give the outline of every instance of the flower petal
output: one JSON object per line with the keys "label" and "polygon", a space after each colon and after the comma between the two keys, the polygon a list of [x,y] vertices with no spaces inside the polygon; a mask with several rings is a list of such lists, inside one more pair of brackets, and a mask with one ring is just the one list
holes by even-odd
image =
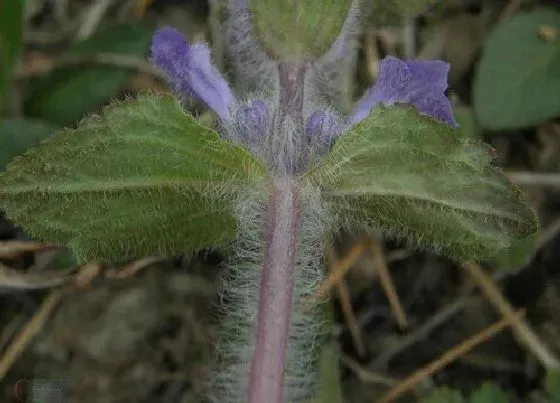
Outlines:
{"label": "flower petal", "polygon": [[447,76],[450,68],[449,64],[442,61],[423,61],[413,60],[405,61],[389,56],[381,61],[378,79],[374,86],[370,87],[359,102],[350,120],[354,125],[366,117],[374,106],[379,103],[390,105],[397,103],[404,103],[413,105],[420,114],[427,115],[443,122],[453,127],[457,127],[450,102],[444,93],[447,88]]}
{"label": "flower petal", "polygon": [[173,28],[166,27],[159,30],[153,35],[151,50],[153,63],[168,77],[170,84],[177,93],[187,95],[202,101],[218,115],[224,121],[229,119],[229,109],[236,100],[229,86],[211,62],[210,50],[205,44],[189,44],[183,35]]}

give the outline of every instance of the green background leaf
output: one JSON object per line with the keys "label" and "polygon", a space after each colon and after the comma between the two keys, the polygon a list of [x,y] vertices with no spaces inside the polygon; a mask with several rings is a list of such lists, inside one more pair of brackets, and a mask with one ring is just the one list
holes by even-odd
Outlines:
{"label": "green background leaf", "polygon": [[475,139],[480,139],[480,131],[473,112],[471,108],[464,106],[454,107],[454,116],[459,126],[458,131],[464,136],[468,138]]}
{"label": "green background leaf", "polygon": [[102,258],[112,261],[123,261],[142,255],[179,254],[227,242],[235,236],[236,227],[232,212],[232,204],[238,191],[264,178],[264,168],[244,149],[223,140],[214,132],[204,127],[183,111],[179,102],[173,97],[142,96],[137,100],[108,107],[101,118],[88,118],[75,130],[65,130],[40,146],[15,159],[0,177],[0,205],[11,219],[36,238],[68,245],[80,263],[93,259]]}
{"label": "green background leaf", "polygon": [[378,26],[383,25],[400,25],[406,19],[417,15],[422,12],[426,11],[431,6],[435,4],[439,0],[386,0],[382,1],[376,0],[363,0],[362,5],[363,9],[371,23]]}
{"label": "green background leaf", "polygon": [[478,65],[474,85],[474,101],[475,113],[482,126],[492,129],[503,129],[530,126],[560,115],[560,34],[551,40],[545,40],[539,34],[539,29],[548,26],[560,33],[560,13],[545,8],[528,13],[521,13],[502,23],[491,33],[486,42],[481,59]]}
{"label": "green background leaf", "polygon": [[485,383],[472,393],[469,400],[470,403],[509,403],[512,401],[508,396],[498,385],[491,383]]}
{"label": "green background leaf", "polygon": [[432,119],[421,116],[411,107],[397,106],[389,108],[377,107],[368,117],[341,137],[328,155],[317,164],[304,178],[312,186],[322,186],[325,197],[340,214],[348,226],[364,226],[387,231],[391,235],[408,238],[425,247],[433,248],[448,256],[460,259],[484,259],[510,245],[513,241],[536,231],[538,223],[534,212],[523,200],[521,192],[490,164],[489,147],[463,137],[460,133]]}
{"label": "green background leaf", "polygon": [[552,370],[547,373],[545,380],[544,388],[550,398],[550,403],[560,403],[560,370]]}
{"label": "green background leaf", "polygon": [[[338,358],[331,339],[326,340],[317,347],[321,349],[319,363],[320,369],[318,385],[316,390],[316,394],[310,403],[344,403],[341,385],[341,375],[339,367]],[[325,315],[325,326],[333,327],[335,323],[334,312],[334,308],[332,301],[322,302]]]}
{"label": "green background leaf", "polygon": [[60,128],[46,122],[36,120],[21,118],[11,118],[0,121],[0,172],[4,169],[9,160],[14,157],[21,154],[29,148],[37,145],[43,140],[55,134]]}
{"label": "green background leaf", "polygon": [[423,399],[422,399],[421,403],[463,403],[464,399],[459,391],[446,387],[440,387],[431,392],[429,396]]}
{"label": "green background leaf", "polygon": [[539,237],[539,233],[537,232],[521,239],[517,240],[509,247],[499,252],[492,261],[492,265],[495,269],[502,270],[515,270],[524,267],[532,258],[536,251]]}
{"label": "green background leaf", "polygon": [[[84,64],[75,66],[56,69],[47,76],[32,81],[25,106],[26,114],[64,126],[74,124],[87,113],[93,111],[117,95],[118,91],[132,79],[134,72],[129,69],[115,66]],[[105,27],[88,40],[74,44],[66,52],[70,55],[89,55],[101,53],[112,53],[142,57],[147,56],[153,31],[151,27],[142,23],[127,23]]]}
{"label": "green background leaf", "polygon": [[25,0],[6,0],[0,2],[0,108],[3,103],[6,91],[10,83],[13,66],[17,59],[20,50],[22,33],[23,16],[25,7]]}

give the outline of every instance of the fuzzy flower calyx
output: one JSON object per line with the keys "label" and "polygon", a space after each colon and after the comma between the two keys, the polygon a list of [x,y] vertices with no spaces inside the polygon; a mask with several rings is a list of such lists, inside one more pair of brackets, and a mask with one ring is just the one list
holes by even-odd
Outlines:
{"label": "fuzzy flower calyx", "polygon": [[[266,103],[260,99],[250,100],[244,103],[238,101],[227,82],[212,64],[209,49],[205,44],[190,44],[181,33],[172,28],[164,28],[157,31],[154,35],[151,48],[153,62],[167,77],[171,86],[179,96],[193,97],[203,102],[218,115],[221,121],[228,129],[230,139],[243,145],[256,154],[264,155],[263,150],[270,141],[269,136],[284,135],[273,130],[272,123],[277,112],[273,103]],[[379,75],[375,84],[366,91],[349,116],[343,118],[330,111],[320,107],[308,106],[303,109],[312,111],[304,119],[302,126],[294,134],[306,140],[302,144],[308,145],[315,157],[326,154],[334,141],[353,125],[366,118],[375,107],[380,104],[387,106],[399,103],[413,105],[419,113],[433,118],[454,128],[458,125],[453,116],[451,103],[445,94],[449,69],[449,64],[441,61],[431,61],[403,60],[390,56],[381,61]]]}

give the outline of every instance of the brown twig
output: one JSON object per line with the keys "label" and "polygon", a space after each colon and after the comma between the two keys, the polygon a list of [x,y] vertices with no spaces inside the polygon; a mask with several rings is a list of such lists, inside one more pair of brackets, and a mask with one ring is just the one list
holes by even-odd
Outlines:
{"label": "brown twig", "polygon": [[399,383],[396,380],[381,374],[376,373],[372,372],[363,367],[357,362],[345,354],[339,353],[339,359],[341,363],[353,372],[354,372],[360,381],[368,383],[379,384],[391,387]]}
{"label": "brown twig", "polygon": [[133,13],[135,17],[140,17],[145,16],[146,12],[153,2],[153,0],[139,0],[135,8]]}
{"label": "brown twig", "polygon": [[135,275],[142,270],[156,263],[168,259],[165,257],[144,257],[130,263],[120,269],[107,271],[105,275],[108,278],[123,279],[131,277]]}
{"label": "brown twig", "polygon": [[363,242],[357,242],[343,258],[339,260],[333,265],[329,274],[319,285],[316,291],[301,304],[306,309],[311,304],[326,295],[332,287],[338,284],[352,266],[359,258],[365,250],[365,246]]}
{"label": "brown twig", "polygon": [[7,267],[0,263],[0,287],[4,287],[13,289],[28,290],[33,290],[57,287],[66,284],[72,280],[72,276],[66,271],[56,270],[58,271],[43,271],[36,273],[24,272]]}
{"label": "brown twig", "polygon": [[556,218],[550,225],[543,230],[541,232],[538,240],[536,250],[540,249],[553,240],[557,236],[560,231],[560,218]]}
{"label": "brown twig", "polygon": [[520,186],[552,187],[560,187],[560,174],[556,173],[531,172],[525,171],[519,171],[517,172],[506,172],[506,176],[514,183]]}
{"label": "brown twig", "polygon": [[363,48],[365,63],[365,70],[367,73],[367,79],[369,83],[373,82],[377,77],[378,74],[380,57],[378,53],[376,42],[377,32],[374,28],[370,28],[364,32],[363,37],[364,43]]}
{"label": "brown twig", "polygon": [[475,284],[479,287],[486,297],[492,304],[500,314],[511,321],[514,334],[520,343],[524,345],[527,349],[547,370],[560,368],[560,362],[557,357],[553,354],[532,330],[526,322],[520,319],[516,319],[514,310],[498,288],[492,279],[479,265],[471,261],[463,262],[462,266],[466,271]]}
{"label": "brown twig", "polygon": [[440,370],[461,356],[472,350],[476,346],[484,342],[498,333],[508,326],[517,321],[525,314],[525,310],[521,309],[512,316],[507,318],[504,318],[488,327],[465,341],[449,350],[441,356],[403,380],[395,387],[378,401],[378,403],[387,403],[393,401],[411,389],[423,379],[432,375]]}
{"label": "brown twig", "polygon": [[62,248],[60,245],[46,243],[34,241],[23,241],[14,240],[10,241],[0,241],[0,259],[17,259],[25,253],[32,253],[55,250]]}
{"label": "brown twig", "polygon": [[76,34],[76,40],[84,40],[90,37],[94,33],[101,22],[104,16],[112,5],[117,1],[115,0],[94,0],[84,14],[79,28]]}
{"label": "brown twig", "polygon": [[363,357],[366,351],[362,333],[353,311],[350,294],[348,288],[344,279],[341,279],[337,287],[342,311],[349,329],[356,352],[359,357]]}
{"label": "brown twig", "polygon": [[[341,308],[347,325],[351,335],[353,343],[359,357],[365,355],[365,346],[360,327],[357,321],[352,307],[351,296],[345,281],[342,278],[337,285],[337,289],[339,296]],[[333,243],[330,241],[325,249],[325,258],[329,267],[333,267],[335,263],[338,259],[336,253]]]}
{"label": "brown twig", "polygon": [[58,305],[65,293],[62,289],[58,289],[51,292],[43,301],[39,309],[15,337],[0,358],[0,382],[12,366],[15,361],[20,357],[34,337],[40,332],[47,320]]}
{"label": "brown twig", "polygon": [[[52,313],[66,294],[87,288],[91,285],[92,280],[103,275],[107,278],[120,279],[128,278],[136,274],[141,270],[156,262],[160,261],[164,258],[158,257],[146,257],[135,261],[124,267],[121,272],[115,271],[107,271],[107,273],[103,273],[103,265],[95,262],[89,263],[81,267],[77,273],[73,276],[66,275],[63,277],[53,279],[54,283],[50,286],[59,286],[48,295],[43,301],[40,308],[14,338],[8,346],[0,358],[0,382],[17,359],[20,357],[34,337],[38,334]],[[30,284],[30,279],[28,278],[23,280]]]}
{"label": "brown twig", "polygon": [[426,338],[437,328],[445,323],[452,317],[456,315],[460,312],[468,305],[469,301],[466,297],[461,297],[449,304],[447,304],[420,327],[400,340],[396,345],[381,353],[369,367],[377,370],[378,369],[386,368],[391,359],[420,341]]}
{"label": "brown twig", "polygon": [[379,275],[380,282],[388,300],[398,326],[403,330],[408,327],[408,322],[403,308],[397,293],[395,289],[388,269],[385,260],[382,248],[377,240],[372,239],[369,244],[370,251]]}
{"label": "brown twig", "polygon": [[504,21],[510,18],[514,13],[518,11],[521,5],[522,0],[510,0],[508,4],[504,9],[501,15],[500,16],[500,21]]}
{"label": "brown twig", "polygon": [[53,70],[59,68],[77,66],[87,64],[103,65],[128,69],[133,70],[139,73],[148,74],[164,81],[164,78],[159,71],[152,66],[147,60],[134,56],[112,53],[96,53],[98,54],[66,55],[54,61],[50,64],[42,63],[39,68],[22,70],[15,73],[14,78],[18,80],[26,79],[34,77],[46,75]]}

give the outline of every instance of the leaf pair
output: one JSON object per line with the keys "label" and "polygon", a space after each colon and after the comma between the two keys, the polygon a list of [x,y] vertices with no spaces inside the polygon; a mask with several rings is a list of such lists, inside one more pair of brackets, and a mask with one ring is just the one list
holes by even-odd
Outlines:
{"label": "leaf pair", "polygon": [[[88,118],[75,130],[66,130],[37,148],[14,160],[0,178],[0,205],[14,221],[35,237],[70,245],[79,261],[102,258],[114,261],[129,259],[141,254],[177,254],[224,243],[236,237],[236,225],[232,212],[238,196],[257,187],[266,192],[267,173],[263,165],[247,151],[220,138],[218,134],[202,126],[184,112],[177,100],[168,96],[142,96],[136,100],[110,106],[101,118]],[[300,178],[301,187],[321,188],[326,200],[348,226],[371,226],[410,238],[422,246],[435,248],[450,256],[461,259],[482,259],[509,245],[512,241],[535,231],[538,224],[534,213],[522,200],[520,193],[496,170],[489,165],[488,148],[464,139],[448,127],[420,115],[409,107],[396,106],[389,108],[376,108],[372,114],[341,137],[327,156]]]}

